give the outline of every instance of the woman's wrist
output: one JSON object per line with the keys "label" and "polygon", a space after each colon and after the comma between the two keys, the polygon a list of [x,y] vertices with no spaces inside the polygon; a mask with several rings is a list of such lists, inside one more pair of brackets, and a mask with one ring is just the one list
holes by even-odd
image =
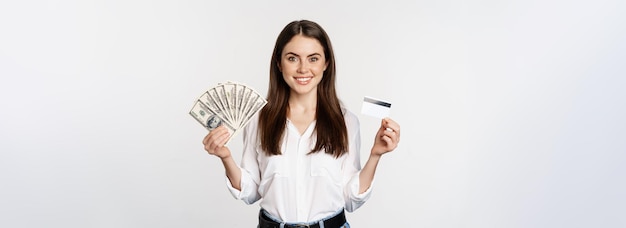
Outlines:
{"label": "woman's wrist", "polygon": [[372,159],[379,160],[382,156],[382,154],[377,153],[373,151],[371,151],[370,155],[370,159]]}
{"label": "woman's wrist", "polygon": [[223,161],[221,162],[225,162],[233,157],[232,156],[232,155],[227,155],[223,157],[218,157]]}

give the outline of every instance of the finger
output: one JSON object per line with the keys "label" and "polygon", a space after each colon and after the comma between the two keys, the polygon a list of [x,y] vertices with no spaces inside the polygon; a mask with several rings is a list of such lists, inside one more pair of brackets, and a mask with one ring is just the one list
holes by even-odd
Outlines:
{"label": "finger", "polygon": [[392,142],[397,142],[397,140],[399,137],[397,132],[393,131],[392,131],[386,130],[388,131],[383,132],[383,137],[388,137],[391,141]]}
{"label": "finger", "polygon": [[214,155],[218,153],[218,152],[221,148],[218,144],[214,143],[211,143],[208,147],[207,152],[212,155]]}
{"label": "finger", "polygon": [[208,142],[210,135],[211,134],[208,134],[203,138],[202,143],[204,145],[206,145]]}
{"label": "finger", "polygon": [[385,119],[382,119],[381,122],[379,129],[379,130],[383,130],[383,132],[386,128],[386,124]]}
{"label": "finger", "polygon": [[399,124],[392,119],[387,117],[387,118],[384,119],[384,122],[383,122],[386,127],[395,127],[395,128],[399,127]]}
{"label": "finger", "polygon": [[385,129],[385,130],[390,131],[396,132],[399,138],[400,132],[400,127],[398,123],[389,118],[386,118],[386,121],[384,125]]}
{"label": "finger", "polygon": [[386,128],[389,128],[393,130],[394,131],[399,131],[400,129],[400,125],[392,119],[390,118],[385,118],[383,124]]}
{"label": "finger", "polygon": [[230,137],[230,133],[226,130],[225,132],[217,136],[215,140],[215,144],[216,144],[220,147],[224,146]]}
{"label": "finger", "polygon": [[213,136],[212,141],[215,146],[218,147],[224,146],[230,137],[230,133],[228,130],[224,129],[225,130],[222,130]]}
{"label": "finger", "polygon": [[203,141],[203,144],[207,144],[208,143],[212,140],[214,140],[225,134],[229,134],[228,130],[225,128],[221,126],[209,132]]}
{"label": "finger", "polygon": [[215,134],[217,132],[218,128],[217,128],[213,130],[208,132],[206,136],[205,136],[203,140],[203,144],[205,144],[206,145],[209,141]]}
{"label": "finger", "polygon": [[393,141],[389,136],[385,135],[380,138],[387,143],[385,144],[388,146],[393,144]]}
{"label": "finger", "polygon": [[382,140],[385,141],[386,145],[386,148],[390,151],[394,150],[397,147],[399,138],[398,137],[394,135],[390,136],[388,135],[386,135],[382,137]]}
{"label": "finger", "polygon": [[208,132],[206,136],[205,136],[203,140],[203,144],[205,144],[205,145],[209,142],[210,138],[212,138],[218,131],[219,133],[219,129],[221,126],[217,128],[216,128],[211,131]]}
{"label": "finger", "polygon": [[210,154],[214,155],[217,154],[221,147],[225,146],[225,145],[229,138],[230,134],[227,130],[225,133],[211,134],[210,135],[204,145],[204,149]]}

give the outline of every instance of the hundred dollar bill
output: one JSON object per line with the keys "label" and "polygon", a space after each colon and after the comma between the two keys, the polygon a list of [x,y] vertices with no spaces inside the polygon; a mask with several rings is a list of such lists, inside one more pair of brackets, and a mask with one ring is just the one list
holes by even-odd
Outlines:
{"label": "hundred dollar bill", "polygon": [[234,89],[235,95],[234,93],[235,106],[238,111],[237,118],[237,122],[241,123],[242,121],[245,117],[242,113],[241,111],[243,106],[242,107],[243,101],[243,97],[242,95],[246,88],[244,85],[240,84],[234,84],[235,90]]}
{"label": "hundred dollar bill", "polygon": [[245,122],[245,118],[246,119],[251,117],[246,115],[246,111],[251,103],[251,101],[250,103],[252,92],[246,87],[241,91],[240,96],[242,103],[239,109],[242,117],[239,126],[242,126],[242,122]]}
{"label": "hundred dollar bill", "polygon": [[230,120],[230,116],[226,113],[225,109],[221,104],[222,102],[210,95],[210,91],[206,91],[208,92],[203,93],[199,99],[212,113],[216,113],[222,120],[223,121],[227,123],[231,126],[235,126],[234,123]]}
{"label": "hundred dollar bill", "polygon": [[263,106],[267,104],[267,101],[257,93],[256,94],[253,90],[250,96],[248,96],[247,105],[247,106],[243,111],[243,115],[246,117],[244,121],[240,123],[239,127],[243,127],[248,124],[249,121],[252,117],[253,116],[260,111]]}
{"label": "hundred dollar bill", "polygon": [[220,110],[221,110],[225,118],[227,118],[229,121],[233,119],[232,118],[228,112],[226,107],[226,101],[221,97],[220,96],[220,92],[219,92],[217,87],[213,87],[207,91],[208,94],[211,98],[214,103],[218,108]]}
{"label": "hundred dollar bill", "polygon": [[194,105],[190,111],[189,114],[193,117],[203,126],[208,130],[211,131],[220,126],[225,126],[228,130],[230,134],[230,139],[229,137],[228,142],[236,132],[237,130],[228,123],[222,119],[221,115],[212,111],[205,106],[204,103],[199,100],[194,103]]}
{"label": "hundred dollar bill", "polygon": [[235,87],[234,84],[230,83],[226,83],[221,85],[216,88],[218,88],[218,92],[220,92],[220,96],[224,100],[225,100],[226,107],[225,111],[229,113],[231,118],[231,122],[235,125],[233,126],[239,126],[238,112],[237,108],[235,106],[235,100],[234,102],[235,96],[234,91]]}

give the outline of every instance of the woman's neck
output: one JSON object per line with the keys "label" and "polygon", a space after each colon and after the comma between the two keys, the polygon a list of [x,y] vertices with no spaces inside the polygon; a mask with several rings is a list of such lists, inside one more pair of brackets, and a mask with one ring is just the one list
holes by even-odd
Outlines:
{"label": "woman's neck", "polygon": [[300,94],[293,94],[293,92],[290,96],[289,101],[289,109],[293,111],[300,112],[306,112],[315,111],[317,106],[317,95],[315,94],[308,94],[304,95]]}

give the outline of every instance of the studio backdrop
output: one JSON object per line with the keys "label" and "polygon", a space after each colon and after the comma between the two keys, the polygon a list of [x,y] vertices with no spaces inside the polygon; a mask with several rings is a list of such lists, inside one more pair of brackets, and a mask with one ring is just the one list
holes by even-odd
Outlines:
{"label": "studio backdrop", "polygon": [[[363,97],[375,97],[392,103],[390,117],[401,124],[402,136],[398,149],[382,157],[374,182],[372,197],[364,206],[346,216],[353,227],[509,228],[546,227],[625,227],[626,197],[626,120],[626,63],[626,7],[624,1],[613,0],[485,1],[184,1],[82,1],[60,0],[52,1],[3,1],[0,9],[0,227],[14,228],[37,227],[61,228],[110,227],[118,228],[223,227],[256,227],[259,204],[248,205],[233,198],[228,191],[221,161],[203,150],[202,139],[208,132],[188,114],[199,94],[218,83],[231,80],[247,84],[266,96],[271,53],[278,33],[290,21],[304,19],[316,21],[327,30],[336,54],[338,94],[344,105],[359,117],[362,141],[361,157],[364,164],[380,120],[360,113]],[[236,161],[240,162],[243,137],[239,134],[228,143]]]}

